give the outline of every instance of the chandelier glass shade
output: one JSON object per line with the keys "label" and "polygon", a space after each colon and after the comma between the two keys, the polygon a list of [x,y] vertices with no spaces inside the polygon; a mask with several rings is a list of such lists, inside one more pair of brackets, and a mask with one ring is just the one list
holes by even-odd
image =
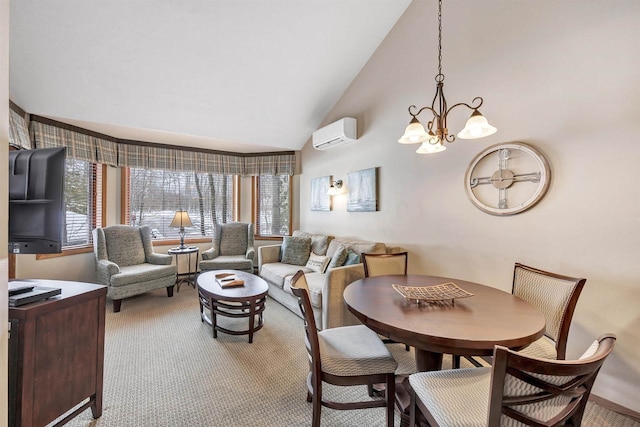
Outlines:
{"label": "chandelier glass shade", "polygon": [[[442,0],[439,0],[438,19],[438,73],[435,78],[436,84],[436,92],[431,105],[419,108],[412,104],[408,109],[412,118],[398,142],[402,144],[411,144],[422,143],[416,152],[421,154],[442,152],[446,149],[445,143],[455,141],[456,135],[450,135],[447,126],[448,114],[457,107],[464,106],[470,109],[472,113],[465,126],[457,135],[460,139],[473,139],[485,137],[493,134],[498,130],[489,124],[487,120],[479,111],[483,103],[483,99],[479,97],[474,98],[471,104],[463,103],[457,103],[449,108],[443,91],[445,77],[442,71]],[[425,110],[429,110],[433,115],[433,119],[429,121],[426,130],[417,117]],[[435,132],[432,130],[435,125]]]}

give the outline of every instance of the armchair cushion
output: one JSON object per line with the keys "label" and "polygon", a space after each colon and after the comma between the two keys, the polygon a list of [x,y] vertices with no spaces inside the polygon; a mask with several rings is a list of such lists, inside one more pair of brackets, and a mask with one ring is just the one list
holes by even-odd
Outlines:
{"label": "armchair cushion", "polygon": [[246,255],[248,243],[247,223],[229,223],[217,228],[216,226],[216,233],[219,229],[221,234],[220,239],[219,251],[221,256],[238,255]]}
{"label": "armchair cushion", "polygon": [[155,265],[147,263],[146,263],[136,265],[126,266],[120,267],[120,273],[111,276],[111,286],[115,287],[128,285],[140,282],[144,282],[154,280],[161,279],[168,276],[172,276],[176,274],[176,267],[172,265]]}
{"label": "armchair cushion", "polygon": [[145,263],[146,259],[141,233],[138,228],[122,225],[115,225],[103,229],[105,238],[106,248],[108,259],[121,267],[126,266],[141,264]]}
{"label": "armchair cushion", "polygon": [[244,271],[251,271],[253,266],[252,261],[248,259],[243,255],[239,255],[225,256],[222,255],[217,257],[209,264],[209,260],[203,261],[200,263],[201,269],[208,270],[210,266],[214,267],[210,269],[228,269]]}

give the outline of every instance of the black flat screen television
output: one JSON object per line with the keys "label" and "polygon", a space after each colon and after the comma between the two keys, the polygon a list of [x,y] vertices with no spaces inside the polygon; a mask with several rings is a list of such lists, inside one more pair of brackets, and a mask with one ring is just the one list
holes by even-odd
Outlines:
{"label": "black flat screen television", "polygon": [[9,204],[8,247],[9,253],[20,254],[35,254],[58,253],[62,251],[64,219],[65,214],[64,203],[64,184],[66,147],[55,148],[9,151]]}

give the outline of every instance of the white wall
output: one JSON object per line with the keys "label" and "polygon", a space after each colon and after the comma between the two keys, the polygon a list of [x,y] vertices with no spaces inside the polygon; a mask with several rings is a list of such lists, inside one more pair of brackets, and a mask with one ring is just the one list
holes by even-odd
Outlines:
{"label": "white wall", "polygon": [[[484,96],[483,112],[499,132],[480,141],[456,140],[445,152],[429,156],[415,154],[416,145],[401,145],[396,142],[410,119],[406,107],[430,103],[435,90],[434,77],[437,71],[437,1],[415,0],[324,122],[328,123],[348,115],[358,118],[360,141],[342,148],[318,153],[307,144],[302,152],[300,229],[370,239],[401,246],[410,250],[409,272],[443,275],[479,282],[509,291],[515,261],[563,274],[586,277],[587,283],[577,307],[569,339],[568,357],[576,357],[595,337],[605,332],[617,333],[617,346],[599,376],[593,393],[640,412],[640,264],[638,260],[640,236],[639,166],[640,102],[639,1],[562,1],[462,0],[445,2],[443,13],[443,67],[446,97],[450,105]],[[545,198],[533,209],[512,217],[496,217],[481,212],[467,200],[462,180],[470,160],[485,147],[508,140],[531,143],[546,154],[552,166],[552,184]],[[347,213],[345,196],[334,197],[333,212],[311,212],[309,206],[310,179],[330,174],[345,181],[347,172],[379,166],[380,211],[373,213]],[[448,125],[453,133],[461,129],[470,111],[455,110]],[[429,118],[425,112],[420,118],[426,123]]]}

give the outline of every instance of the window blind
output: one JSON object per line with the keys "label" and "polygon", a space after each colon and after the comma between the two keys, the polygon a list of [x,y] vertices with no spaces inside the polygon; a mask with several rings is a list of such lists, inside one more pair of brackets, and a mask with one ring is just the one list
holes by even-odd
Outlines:
{"label": "window blind", "polygon": [[257,235],[268,237],[271,236],[283,236],[290,235],[291,231],[291,177],[287,175],[262,175],[254,178],[254,198],[253,221],[255,225]]}

